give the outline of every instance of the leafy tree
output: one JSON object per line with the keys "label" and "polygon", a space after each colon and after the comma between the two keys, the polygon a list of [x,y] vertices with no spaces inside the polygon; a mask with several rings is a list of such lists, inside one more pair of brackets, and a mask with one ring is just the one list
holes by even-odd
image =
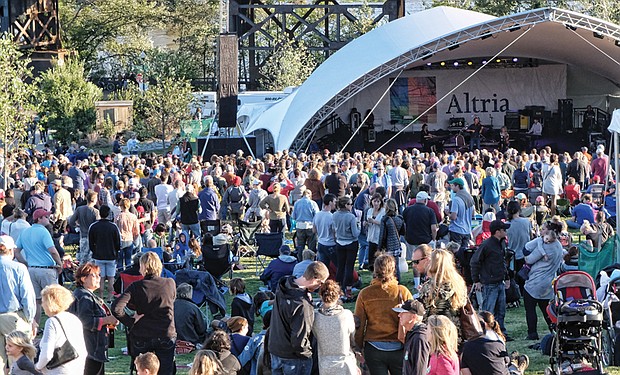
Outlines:
{"label": "leafy tree", "polygon": [[[3,34],[0,38],[0,114],[0,135],[3,145],[3,158],[6,162],[9,150],[27,137],[28,126],[37,110],[36,98],[37,90],[36,85],[26,83],[33,78],[31,69],[27,67],[31,60],[24,57],[13,42],[11,34]],[[8,169],[3,167],[2,188],[6,189]]]}
{"label": "leafy tree", "polygon": [[81,134],[93,132],[96,120],[96,115],[94,102],[102,98],[102,90],[86,80],[85,75],[84,64],[76,58],[69,58],[62,65],[55,62],[53,68],[42,73],[40,85],[43,98],[43,108],[47,115],[41,120],[46,122],[48,128],[56,130],[58,139],[68,142],[79,140]]}
{"label": "leafy tree", "polygon": [[165,148],[165,142],[166,138],[180,131],[180,121],[189,118],[189,105],[193,98],[191,94],[192,90],[188,81],[178,80],[168,77],[157,82],[157,84],[149,87],[144,94],[145,99],[146,121],[153,129],[161,129],[162,148]]}
{"label": "leafy tree", "polygon": [[148,38],[148,31],[153,28],[164,25],[167,14],[166,8],[157,2],[146,0],[60,0],[60,21],[63,26],[63,39],[67,47],[78,51],[89,71],[92,67],[108,65],[114,74],[125,73],[112,69],[130,66],[141,51],[150,49],[151,44]]}
{"label": "leafy tree", "polygon": [[315,69],[316,63],[314,59],[303,42],[295,43],[286,39],[275,50],[261,69],[260,72],[264,77],[260,82],[269,90],[283,90],[285,87],[301,85]]}

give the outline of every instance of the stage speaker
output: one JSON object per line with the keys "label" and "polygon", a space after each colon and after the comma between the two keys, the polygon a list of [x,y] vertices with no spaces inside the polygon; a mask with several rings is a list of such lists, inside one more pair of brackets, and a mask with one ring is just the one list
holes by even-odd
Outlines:
{"label": "stage speaker", "polygon": [[[209,159],[213,154],[221,156],[233,154],[240,149],[244,151],[244,155],[251,155],[251,154],[243,138],[244,137],[211,137],[207,145],[203,154],[203,148],[205,147],[206,137],[199,137],[197,140],[197,155],[203,155],[203,159]],[[246,139],[255,155],[256,155],[256,136],[246,136]]]}
{"label": "stage speaker", "polygon": [[572,130],[574,126],[573,121],[573,103],[572,99],[558,99],[558,111],[559,119],[560,131],[563,132],[567,130]]}
{"label": "stage speaker", "polygon": [[218,46],[218,71],[219,75],[218,88],[218,126],[222,128],[236,127],[237,110],[238,78],[238,47],[237,36],[234,34],[220,34]]}
{"label": "stage speaker", "polygon": [[504,118],[504,126],[510,131],[516,131],[520,130],[520,117],[518,113],[516,112],[506,112]]}

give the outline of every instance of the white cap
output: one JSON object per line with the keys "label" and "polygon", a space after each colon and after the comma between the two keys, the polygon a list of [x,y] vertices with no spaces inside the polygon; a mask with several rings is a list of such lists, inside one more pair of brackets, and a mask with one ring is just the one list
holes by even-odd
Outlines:
{"label": "white cap", "polygon": [[416,197],[416,201],[426,200],[430,199],[430,197],[427,192],[423,191],[421,191],[417,193]]}
{"label": "white cap", "polygon": [[11,237],[7,235],[3,235],[1,236],[0,237],[0,245],[4,245],[7,249],[15,249],[16,247],[15,243],[12,237]]}

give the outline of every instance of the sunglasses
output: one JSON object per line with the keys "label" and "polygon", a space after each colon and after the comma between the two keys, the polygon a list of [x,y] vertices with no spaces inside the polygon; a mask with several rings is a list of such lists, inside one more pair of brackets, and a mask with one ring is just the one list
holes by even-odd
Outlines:
{"label": "sunglasses", "polygon": [[423,260],[424,260],[428,257],[424,257],[416,260],[412,260],[412,264],[417,265]]}

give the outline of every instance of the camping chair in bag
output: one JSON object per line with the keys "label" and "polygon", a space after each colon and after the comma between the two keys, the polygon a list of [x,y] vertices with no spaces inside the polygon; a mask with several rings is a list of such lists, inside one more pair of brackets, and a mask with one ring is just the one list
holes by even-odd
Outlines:
{"label": "camping chair in bag", "polygon": [[556,211],[559,215],[564,216],[570,216],[570,201],[565,198],[561,198],[556,200]]}
{"label": "camping chair in bag", "polygon": [[259,264],[261,268],[261,272],[265,267],[265,262],[267,257],[276,258],[280,255],[279,251],[284,242],[284,232],[279,232],[277,233],[256,233],[255,236],[256,244],[258,248],[256,254],[256,275],[260,274],[259,273]]}

